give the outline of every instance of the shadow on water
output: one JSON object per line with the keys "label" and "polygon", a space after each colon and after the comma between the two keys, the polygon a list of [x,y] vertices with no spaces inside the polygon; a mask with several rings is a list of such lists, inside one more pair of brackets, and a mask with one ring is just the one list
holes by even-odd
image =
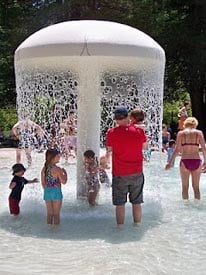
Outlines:
{"label": "shadow on water", "polygon": [[73,204],[65,203],[61,213],[61,226],[54,228],[49,228],[46,224],[46,217],[42,214],[45,209],[44,205],[31,200],[28,206],[24,209],[19,217],[10,216],[8,212],[4,212],[0,214],[1,223],[0,228],[8,232],[23,237],[41,238],[58,240],[83,241],[100,239],[107,242],[116,244],[121,243],[138,241],[142,239],[145,233],[155,227],[157,227],[161,224],[162,214],[162,209],[160,203],[157,201],[148,201],[143,204],[143,222],[141,226],[137,227],[133,226],[131,214],[131,206],[128,202],[126,206],[126,219],[124,227],[120,229],[117,228],[115,222],[115,210],[113,206],[108,204],[104,205],[100,205],[92,210],[85,202],[73,202]]}

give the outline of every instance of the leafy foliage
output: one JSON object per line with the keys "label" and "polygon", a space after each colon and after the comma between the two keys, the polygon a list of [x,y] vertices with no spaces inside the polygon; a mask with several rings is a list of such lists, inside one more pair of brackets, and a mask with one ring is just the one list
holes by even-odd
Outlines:
{"label": "leafy foliage", "polygon": [[[206,131],[206,77],[205,73],[206,61],[206,4],[204,0],[110,0],[20,0],[1,0],[0,5],[0,34],[1,38],[0,49],[0,107],[4,107],[11,104],[15,106],[16,97],[15,88],[14,65],[14,53],[19,44],[25,40],[30,35],[40,29],[49,25],[69,20],[90,19],[114,21],[129,25],[139,29],[153,37],[165,50],[167,60],[165,74],[164,104],[171,104],[184,101],[185,93],[189,93],[191,99],[193,115],[197,117],[200,123],[200,128]],[[165,110],[163,116],[168,116]]]}
{"label": "leafy foliage", "polygon": [[15,123],[16,123],[17,119],[17,113],[15,108],[11,106],[8,107],[4,109],[0,109],[0,129],[3,129],[4,132],[8,132],[9,133]]}

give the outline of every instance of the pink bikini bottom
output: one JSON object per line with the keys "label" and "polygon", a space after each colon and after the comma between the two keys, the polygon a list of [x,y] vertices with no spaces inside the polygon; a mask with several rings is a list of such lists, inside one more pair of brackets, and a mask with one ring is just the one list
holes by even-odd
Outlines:
{"label": "pink bikini bottom", "polygon": [[201,159],[183,159],[180,161],[184,164],[185,168],[192,171],[198,169],[200,167],[201,163]]}

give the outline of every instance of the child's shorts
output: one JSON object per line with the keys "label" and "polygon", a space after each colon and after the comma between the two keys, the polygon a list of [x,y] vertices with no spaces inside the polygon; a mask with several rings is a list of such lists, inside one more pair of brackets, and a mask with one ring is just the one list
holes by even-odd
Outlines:
{"label": "child's shorts", "polygon": [[20,212],[19,203],[20,201],[16,199],[10,198],[9,197],[9,202],[10,214],[14,215],[18,215]]}
{"label": "child's shorts", "polygon": [[61,187],[45,187],[44,190],[44,200],[46,201],[61,200],[63,199],[62,190],[61,192]]}

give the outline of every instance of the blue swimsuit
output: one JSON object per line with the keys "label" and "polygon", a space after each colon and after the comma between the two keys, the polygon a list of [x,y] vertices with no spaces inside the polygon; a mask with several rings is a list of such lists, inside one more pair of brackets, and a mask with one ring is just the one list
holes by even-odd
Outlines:
{"label": "blue swimsuit", "polygon": [[59,179],[58,178],[54,178],[51,174],[51,172],[52,166],[48,166],[46,170],[46,187],[44,189],[44,199],[45,201],[62,200],[63,197],[61,189],[61,183]]}

